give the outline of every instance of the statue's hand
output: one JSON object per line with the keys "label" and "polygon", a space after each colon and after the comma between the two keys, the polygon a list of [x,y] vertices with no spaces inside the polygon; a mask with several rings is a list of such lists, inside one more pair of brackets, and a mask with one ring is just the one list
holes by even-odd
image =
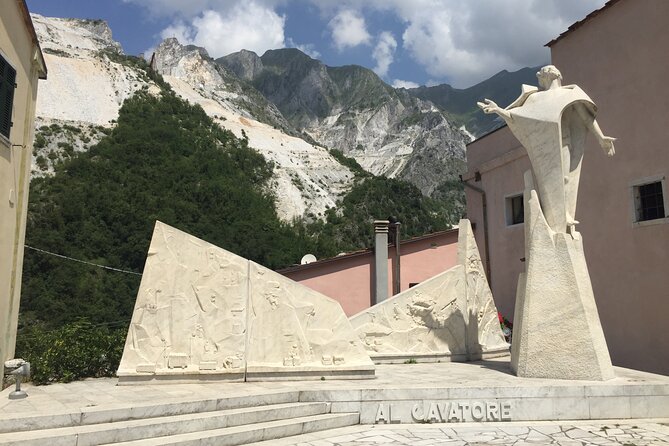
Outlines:
{"label": "statue's hand", "polygon": [[616,138],[604,136],[601,140],[600,144],[602,148],[607,154],[609,156],[613,156],[615,153],[614,140],[615,142]]}
{"label": "statue's hand", "polygon": [[484,99],[484,102],[477,102],[477,105],[482,109],[484,113],[488,114],[495,113],[499,113],[502,109],[493,101],[489,99]]}

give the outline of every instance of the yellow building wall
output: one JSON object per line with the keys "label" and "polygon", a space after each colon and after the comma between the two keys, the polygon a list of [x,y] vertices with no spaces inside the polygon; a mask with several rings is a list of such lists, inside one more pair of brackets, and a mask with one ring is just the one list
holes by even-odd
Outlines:
{"label": "yellow building wall", "polygon": [[9,140],[0,135],[0,377],[3,370],[4,361],[14,357],[20,296],[30,171],[31,156],[34,132],[34,120],[38,78],[45,73],[39,48],[34,43],[29,25],[22,10],[23,2],[4,0],[0,12],[0,52],[16,71],[16,88],[14,96],[12,115],[12,126]]}

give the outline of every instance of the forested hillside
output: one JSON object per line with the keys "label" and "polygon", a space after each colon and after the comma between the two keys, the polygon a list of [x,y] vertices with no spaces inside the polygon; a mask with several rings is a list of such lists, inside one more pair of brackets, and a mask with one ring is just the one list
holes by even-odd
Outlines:
{"label": "forested hillside", "polygon": [[[161,82],[163,90],[158,96],[142,90],[123,104],[116,126],[93,147],[56,164],[55,175],[34,179],[31,185],[26,245],[126,271],[112,271],[27,249],[25,255],[19,334],[18,354],[40,363],[53,351],[54,343],[68,344],[72,353],[91,346],[93,338],[107,347],[100,347],[106,363],[87,375],[113,373],[115,359],[130,319],[154,223],[160,220],[240,255],[272,268],[284,267],[297,262],[307,251],[324,258],[346,250],[365,248],[372,241],[372,219],[396,215],[404,223],[403,233],[407,236],[443,229],[458,218],[423,196],[415,186],[405,182],[372,176],[355,165],[356,161],[334,154],[357,171],[355,183],[338,208],[328,211],[325,223],[283,222],[277,216],[275,198],[270,191],[273,165],[248,145],[248,141],[220,128],[201,109],[182,100]],[[53,363],[69,363],[62,357]],[[63,340],[64,333],[75,338]],[[42,372],[52,366],[44,363]]]}

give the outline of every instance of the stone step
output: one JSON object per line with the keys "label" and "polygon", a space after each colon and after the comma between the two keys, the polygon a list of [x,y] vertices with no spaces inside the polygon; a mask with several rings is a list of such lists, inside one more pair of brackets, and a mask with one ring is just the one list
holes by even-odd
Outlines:
{"label": "stone step", "polygon": [[71,410],[38,414],[18,413],[0,419],[0,433],[79,426],[167,416],[209,412],[231,409],[262,406],[266,405],[299,402],[299,391],[272,391],[259,394],[249,394],[206,399],[192,399],[158,402],[153,401],[149,402],[118,405],[107,405],[86,407],[76,410]]}
{"label": "stone step", "polygon": [[232,446],[246,444],[254,442],[274,440],[292,436],[350,426],[359,424],[359,413],[339,413],[308,416],[291,419],[273,421],[219,429],[135,441],[110,444],[109,446],[153,446],[168,445],[191,446]]}
{"label": "stone step", "polygon": [[330,403],[316,402],[314,403],[290,403],[276,404],[257,407],[238,408],[200,413],[192,413],[169,416],[164,416],[89,425],[6,433],[0,434],[0,445],[5,446],[13,445],[30,446],[36,445],[63,446],[88,446],[119,442],[138,441],[142,442],[156,437],[181,435],[204,431],[218,430],[239,426],[293,418],[301,418],[329,413]]}

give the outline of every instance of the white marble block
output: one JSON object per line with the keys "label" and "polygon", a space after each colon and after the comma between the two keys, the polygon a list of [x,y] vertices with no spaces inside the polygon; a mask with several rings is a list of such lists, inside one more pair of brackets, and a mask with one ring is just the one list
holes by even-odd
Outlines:
{"label": "white marble block", "polygon": [[584,254],[582,241],[578,233],[569,234],[552,231],[542,212],[537,193],[533,186],[532,174],[529,170],[525,175],[526,187],[525,192],[526,272],[520,276],[515,310],[512,355],[512,369],[520,376],[529,377],[586,380],[607,380],[615,377],[598,315]]}
{"label": "white marble block", "polygon": [[352,317],[351,322],[374,362],[403,362],[409,360],[425,362],[446,360],[463,361],[508,354],[509,346],[505,341],[498,321],[496,308],[483,269],[477,246],[468,220],[460,220],[458,251],[458,265]]}
{"label": "white marble block", "polygon": [[[348,377],[374,376],[374,367],[338,303],[263,267],[160,222],[156,222],[136,303],[118,373],[120,383],[168,380],[246,379],[254,374],[268,378],[337,376]],[[341,360],[322,361],[324,355]]]}

